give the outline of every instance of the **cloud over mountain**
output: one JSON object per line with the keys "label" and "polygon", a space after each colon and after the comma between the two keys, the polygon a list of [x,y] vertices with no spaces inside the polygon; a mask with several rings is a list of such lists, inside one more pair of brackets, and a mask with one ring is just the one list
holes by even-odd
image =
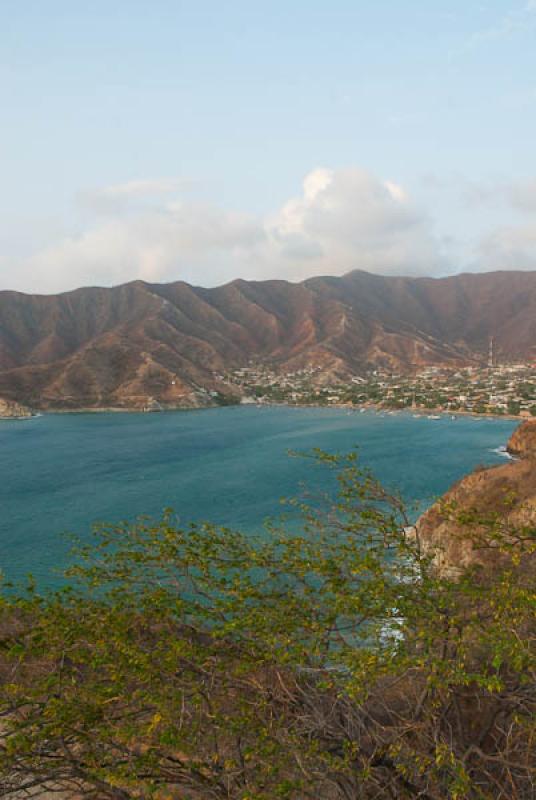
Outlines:
{"label": "cloud over mountain", "polygon": [[503,226],[484,238],[480,245],[480,253],[481,261],[487,264],[492,269],[515,269],[532,270],[536,269],[536,219],[529,224],[516,226]]}
{"label": "cloud over mountain", "polygon": [[253,279],[277,277],[293,280],[324,273],[342,274],[356,267],[382,274],[435,274],[444,266],[438,241],[434,236],[430,219],[416,207],[404,188],[391,181],[385,181],[360,168],[333,170],[318,167],[305,176],[301,192],[272,214],[256,216],[196,202],[181,196],[181,183],[173,180],[143,180],[107,187],[83,196],[84,207],[94,212],[85,230],[36,254],[18,269],[17,288],[34,291],[49,292],[91,284],[110,285],[137,278],[155,281],[182,279],[196,283],[213,285],[238,277]]}
{"label": "cloud over mountain", "polygon": [[474,203],[492,205],[505,208],[511,217],[513,211],[515,215],[511,221],[496,226],[479,241],[477,248],[475,267],[483,269],[517,269],[532,270],[536,269],[536,179],[530,178],[524,180],[496,182],[492,182],[482,186],[471,186],[470,197]]}
{"label": "cloud over mountain", "polygon": [[403,188],[390,181],[382,181],[364,170],[354,168],[343,170],[315,169],[305,177],[301,196],[286,203],[276,216],[269,230],[275,254],[281,259],[286,259],[289,270],[297,270],[291,261],[297,257],[308,262],[307,269],[310,274],[324,272],[339,274],[356,267],[383,274],[429,274],[437,271],[440,265],[439,246],[432,233],[430,221],[413,204]]}
{"label": "cloud over mountain", "polygon": [[[471,232],[471,216],[484,206],[506,209],[503,222],[480,232],[464,245],[444,231],[442,237],[435,233],[435,220],[416,203],[405,187],[356,166],[334,170],[319,166],[306,174],[300,190],[272,213],[256,215],[197,200],[191,182],[174,178],[131,181],[79,194],[78,198],[84,221],[78,234],[62,238],[14,265],[7,259],[0,260],[0,286],[29,292],[51,293],[86,285],[115,285],[135,279],[163,282],[181,279],[197,285],[219,285],[238,277],[253,280],[279,278],[294,281],[321,274],[341,275],[355,268],[382,275],[441,276],[467,270],[536,269],[536,181],[529,177],[521,181],[460,182],[454,186],[467,210],[467,234]],[[438,191],[452,191],[452,187],[439,185]]]}

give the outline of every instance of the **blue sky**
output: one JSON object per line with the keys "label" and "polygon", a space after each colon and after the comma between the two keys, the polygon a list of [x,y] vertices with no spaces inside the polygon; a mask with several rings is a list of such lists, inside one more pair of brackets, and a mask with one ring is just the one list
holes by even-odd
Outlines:
{"label": "blue sky", "polygon": [[354,267],[395,274],[445,274],[466,269],[536,269],[536,0],[477,2],[384,1],[222,0],[93,0],[0,0],[0,287],[47,293],[88,283],[111,284],[140,277],[150,280],[184,279],[207,285],[237,277],[298,279],[323,272],[340,273]]}

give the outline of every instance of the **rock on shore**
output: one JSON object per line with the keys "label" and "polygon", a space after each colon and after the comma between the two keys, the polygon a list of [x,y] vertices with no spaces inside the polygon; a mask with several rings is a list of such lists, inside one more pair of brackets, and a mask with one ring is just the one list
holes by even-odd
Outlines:
{"label": "rock on shore", "polygon": [[[508,452],[516,456],[516,460],[495,467],[478,469],[458,482],[420,518],[416,526],[424,551],[433,554],[435,562],[444,574],[455,576],[469,566],[478,565],[485,569],[491,569],[502,559],[498,546],[483,546],[484,539],[505,540],[521,529],[526,537],[536,530],[536,421],[525,421],[513,434],[507,446]],[[528,556],[529,561],[534,562],[534,556]]]}
{"label": "rock on shore", "polygon": [[507,448],[508,452],[513,455],[519,457],[536,459],[536,419],[532,420],[527,420],[520,425],[513,433],[508,443]]}
{"label": "rock on shore", "polygon": [[33,416],[33,411],[29,408],[15,401],[2,398],[0,398],[0,418],[25,418]]}

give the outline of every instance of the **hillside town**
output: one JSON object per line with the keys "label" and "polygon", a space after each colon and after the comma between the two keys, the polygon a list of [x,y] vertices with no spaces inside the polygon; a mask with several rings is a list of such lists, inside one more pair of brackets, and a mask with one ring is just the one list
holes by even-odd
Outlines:
{"label": "hillside town", "polygon": [[536,417],[536,364],[505,364],[483,367],[467,367],[459,370],[437,366],[426,368],[412,376],[373,370],[364,375],[357,375],[324,383],[320,367],[309,367],[282,374],[267,365],[251,363],[247,366],[219,376],[244,403],[335,406],[344,405],[367,407],[371,406],[391,410],[401,409],[444,412]]}

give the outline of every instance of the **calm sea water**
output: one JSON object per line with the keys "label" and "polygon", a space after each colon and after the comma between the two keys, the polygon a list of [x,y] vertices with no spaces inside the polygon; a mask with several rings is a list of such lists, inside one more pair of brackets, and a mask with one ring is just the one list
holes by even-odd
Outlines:
{"label": "calm sea water", "polygon": [[504,458],[495,449],[505,444],[516,423],[511,421],[467,418],[430,420],[406,414],[380,416],[373,412],[350,413],[342,409],[234,407],[200,411],[153,414],[118,413],[47,415],[26,421],[0,421],[0,568],[8,579],[18,579],[31,572],[41,584],[55,583],[55,571],[66,564],[68,547],[65,531],[88,538],[92,522],[132,519],[141,514],[159,515],[165,507],[172,507],[183,521],[208,520],[248,530],[258,530],[266,517],[281,514],[280,497],[298,494],[304,481],[313,489],[323,486],[327,474],[304,459],[289,458],[288,451],[320,447],[330,451],[346,452],[358,445],[362,463],[372,468],[381,481],[399,489],[407,500],[426,507],[451,484],[478,464],[500,463]]}

